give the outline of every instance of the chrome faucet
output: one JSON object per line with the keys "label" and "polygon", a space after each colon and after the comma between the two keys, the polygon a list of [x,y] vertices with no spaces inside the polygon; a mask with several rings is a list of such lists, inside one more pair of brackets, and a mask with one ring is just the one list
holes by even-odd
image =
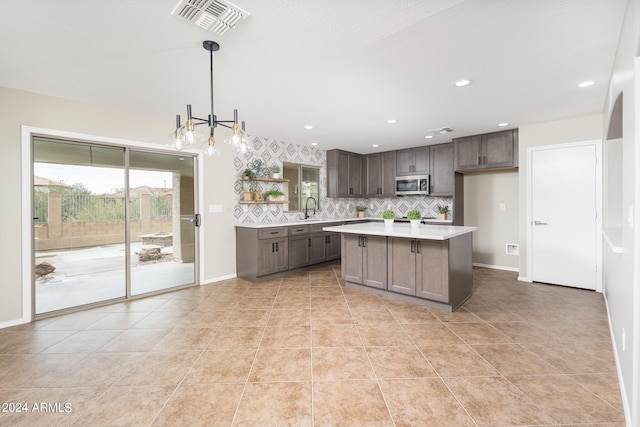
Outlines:
{"label": "chrome faucet", "polygon": [[305,203],[305,212],[304,219],[308,219],[309,218],[308,209],[308,204],[309,200],[313,200],[314,202],[313,214],[316,215],[317,201],[314,197],[309,196],[311,197],[308,197]]}

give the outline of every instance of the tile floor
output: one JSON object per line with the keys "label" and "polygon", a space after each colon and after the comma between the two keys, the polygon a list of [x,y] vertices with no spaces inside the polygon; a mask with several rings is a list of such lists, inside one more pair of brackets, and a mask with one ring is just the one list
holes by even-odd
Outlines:
{"label": "tile floor", "polygon": [[457,312],[449,313],[345,288],[339,279],[339,266],[329,266],[280,280],[256,285],[236,279],[0,330],[0,425],[21,425],[250,426],[393,426],[624,426],[624,418],[603,297],[600,293],[517,281],[515,273],[484,269],[474,269],[474,296]]}

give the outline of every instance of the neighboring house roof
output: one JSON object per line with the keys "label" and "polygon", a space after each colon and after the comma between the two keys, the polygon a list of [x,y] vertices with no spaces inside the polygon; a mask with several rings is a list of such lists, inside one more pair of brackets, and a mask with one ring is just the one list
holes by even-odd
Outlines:
{"label": "neighboring house roof", "polygon": [[70,188],[72,187],[68,185],[57,181],[42,177],[37,176],[33,176],[33,183],[34,187],[43,187],[56,186]]}
{"label": "neighboring house roof", "polygon": [[[129,193],[129,197],[134,198],[138,197],[142,194],[149,194],[153,196],[166,196],[172,194],[172,188],[156,188],[148,186],[139,186],[141,187],[130,188]],[[107,197],[120,198],[124,197],[124,192],[120,191],[115,193],[105,194],[101,196]]]}

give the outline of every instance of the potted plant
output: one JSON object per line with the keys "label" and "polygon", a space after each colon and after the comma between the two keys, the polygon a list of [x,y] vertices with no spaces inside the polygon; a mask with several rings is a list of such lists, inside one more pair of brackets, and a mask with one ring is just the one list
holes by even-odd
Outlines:
{"label": "potted plant", "polygon": [[281,191],[277,190],[273,189],[275,190],[269,190],[263,193],[263,197],[265,200],[276,201],[282,201],[284,197],[284,193]]}
{"label": "potted plant", "polygon": [[358,205],[357,204],[356,209],[359,218],[364,218],[364,214],[367,208],[366,206]]}
{"label": "potted plant", "polygon": [[384,219],[385,226],[392,226],[396,217],[395,211],[391,210],[388,209],[383,211],[382,215],[383,221]]}
{"label": "potted plant", "polygon": [[270,166],[269,169],[272,175],[272,178],[277,179],[281,178],[280,177],[280,173],[281,169],[279,165],[278,164],[274,164]]}
{"label": "potted plant", "polygon": [[449,211],[449,207],[446,205],[438,205],[437,204],[436,209],[438,212],[438,219],[442,220],[446,220],[447,219],[447,215]]}
{"label": "potted plant", "polygon": [[257,187],[256,176],[254,172],[250,168],[246,168],[242,174],[242,180],[243,194],[244,192],[243,199],[245,201],[250,201],[254,200],[254,192]]}
{"label": "potted plant", "polygon": [[422,217],[422,216],[421,212],[417,209],[413,209],[407,212],[407,219],[409,219],[412,227],[418,227],[420,224]]}

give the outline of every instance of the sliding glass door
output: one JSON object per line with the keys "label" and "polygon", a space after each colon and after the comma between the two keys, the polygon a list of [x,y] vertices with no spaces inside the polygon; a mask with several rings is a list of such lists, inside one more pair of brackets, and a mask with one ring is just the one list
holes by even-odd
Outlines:
{"label": "sliding glass door", "polygon": [[131,290],[132,296],[188,284],[195,283],[195,238],[194,159],[190,157],[130,150],[129,155],[129,175],[130,179],[129,198],[140,210],[131,216]]}
{"label": "sliding glass door", "polygon": [[124,299],[195,283],[196,253],[194,158],[95,144],[39,138],[33,138],[33,146],[34,274],[34,314],[39,315],[112,300]]}

